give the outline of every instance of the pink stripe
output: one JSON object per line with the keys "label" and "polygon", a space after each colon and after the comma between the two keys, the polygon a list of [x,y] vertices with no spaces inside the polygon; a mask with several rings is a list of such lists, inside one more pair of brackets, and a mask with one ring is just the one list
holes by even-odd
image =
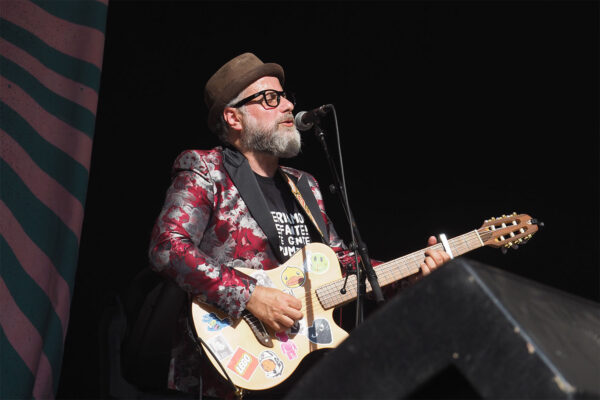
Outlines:
{"label": "pink stripe", "polygon": [[65,77],[48,68],[36,59],[23,50],[0,37],[0,53],[4,56],[20,66],[35,77],[42,84],[53,92],[78,104],[87,109],[95,115],[97,109],[98,95],[93,89]]}
{"label": "pink stripe", "polygon": [[109,0],[96,0],[99,2],[107,6],[108,6]]}
{"label": "pink stripe", "polygon": [[88,62],[101,69],[102,63],[104,40],[104,34],[99,30],[70,22],[56,17],[28,0],[19,1],[2,1],[1,17],[27,30],[52,47],[65,54]]}
{"label": "pink stripe", "polygon": [[0,202],[0,233],[5,239],[12,250],[23,269],[47,295],[52,305],[60,320],[63,334],[63,340],[65,339],[68,326],[70,298],[70,290],[67,283],[58,272],[49,257],[32,241],[8,208],[1,200]]}
{"label": "pink stripe", "polygon": [[[5,283],[0,276],[0,304],[2,312],[0,314],[0,323],[9,342],[25,363],[34,376],[35,381],[33,389],[33,396],[36,398],[54,398],[53,383],[52,377],[53,373],[49,360],[43,351],[43,340],[39,333],[29,320],[22,312],[9,292]],[[6,381],[2,384],[9,384]]]}
{"label": "pink stripe", "polygon": [[82,165],[89,171],[92,148],[92,139],[80,131],[65,123],[46,111],[32,98],[18,86],[0,75],[0,99],[20,115],[46,140],[67,154]]}
{"label": "pink stripe", "polygon": [[0,149],[0,158],[4,159],[32,192],[39,200],[54,212],[61,220],[75,235],[79,242],[84,211],[83,205],[57,181],[40,168],[22,147],[9,135],[0,128],[0,141],[3,145]]}

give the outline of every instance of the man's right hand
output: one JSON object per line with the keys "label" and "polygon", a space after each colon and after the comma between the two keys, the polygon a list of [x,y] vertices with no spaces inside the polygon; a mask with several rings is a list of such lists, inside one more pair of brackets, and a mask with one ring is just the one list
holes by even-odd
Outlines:
{"label": "man's right hand", "polygon": [[259,319],[277,332],[290,328],[297,321],[304,317],[301,311],[302,305],[301,301],[293,296],[274,288],[256,286],[245,308]]}

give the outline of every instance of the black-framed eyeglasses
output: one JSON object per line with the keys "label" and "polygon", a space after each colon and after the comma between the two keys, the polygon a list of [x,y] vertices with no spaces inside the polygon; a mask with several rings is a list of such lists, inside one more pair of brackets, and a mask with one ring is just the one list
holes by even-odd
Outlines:
{"label": "black-framed eyeglasses", "polygon": [[289,101],[295,106],[295,99],[293,94],[289,92],[285,91],[279,91],[271,89],[266,89],[268,90],[263,90],[256,93],[243,99],[231,106],[234,108],[238,108],[246,104],[256,98],[262,95],[265,103],[270,107],[274,108],[279,106],[282,97],[286,98]]}

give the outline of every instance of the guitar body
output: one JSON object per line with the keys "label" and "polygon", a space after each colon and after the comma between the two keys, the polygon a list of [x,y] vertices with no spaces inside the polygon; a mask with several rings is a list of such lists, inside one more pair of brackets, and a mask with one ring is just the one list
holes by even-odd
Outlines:
{"label": "guitar body", "polygon": [[[316,350],[336,347],[349,335],[333,322],[333,309],[356,298],[356,275],[350,275],[346,281],[342,278],[336,254],[325,244],[313,243],[306,246],[280,267],[269,271],[238,268],[244,273],[257,279],[259,285],[274,287],[290,294],[301,300],[304,318],[291,329],[279,333],[266,328],[250,313],[236,321],[216,308],[195,300],[192,304],[192,318],[197,336],[214,352],[215,356],[204,349],[213,366],[225,377],[215,357],[220,361],[233,383],[238,387],[250,390],[262,390],[271,388],[285,381],[296,369],[304,357]],[[538,221],[525,214],[514,214],[488,220],[478,229],[450,239],[427,248],[442,250],[455,257],[486,245],[505,250],[509,248],[516,249],[527,242],[538,229]],[[380,285],[385,286],[418,272],[425,257],[425,248],[394,260],[381,264],[374,268]],[[367,293],[371,286],[367,281]],[[344,286],[347,290],[342,292]]]}
{"label": "guitar body", "polygon": [[[243,268],[237,270],[257,279],[259,285],[274,287],[293,295],[302,301],[302,311],[304,318],[294,327],[285,331],[274,332],[256,320],[259,327],[265,330],[271,340],[272,347],[262,344],[245,318],[235,320],[215,307],[196,301],[192,302],[192,318],[197,335],[209,346],[226,370],[230,378],[236,386],[250,390],[264,390],[278,385],[291,375],[305,356],[316,350],[336,347],[349,335],[333,321],[333,308],[324,310],[314,291],[325,284],[342,278],[338,261],[334,252],[327,246],[320,243],[313,243],[306,246],[278,268],[266,271]],[[219,365],[211,353],[204,348],[205,352],[213,365],[220,374],[225,377]]]}

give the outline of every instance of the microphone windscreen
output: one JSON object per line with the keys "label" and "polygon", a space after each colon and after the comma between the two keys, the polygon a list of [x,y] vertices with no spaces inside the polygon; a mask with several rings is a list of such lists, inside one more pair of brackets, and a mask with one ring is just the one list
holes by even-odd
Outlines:
{"label": "microphone windscreen", "polygon": [[313,125],[314,124],[310,122],[308,123],[303,122],[302,120],[304,116],[307,112],[305,111],[301,111],[296,114],[295,118],[295,122],[296,128],[300,131],[305,131],[311,129]]}

